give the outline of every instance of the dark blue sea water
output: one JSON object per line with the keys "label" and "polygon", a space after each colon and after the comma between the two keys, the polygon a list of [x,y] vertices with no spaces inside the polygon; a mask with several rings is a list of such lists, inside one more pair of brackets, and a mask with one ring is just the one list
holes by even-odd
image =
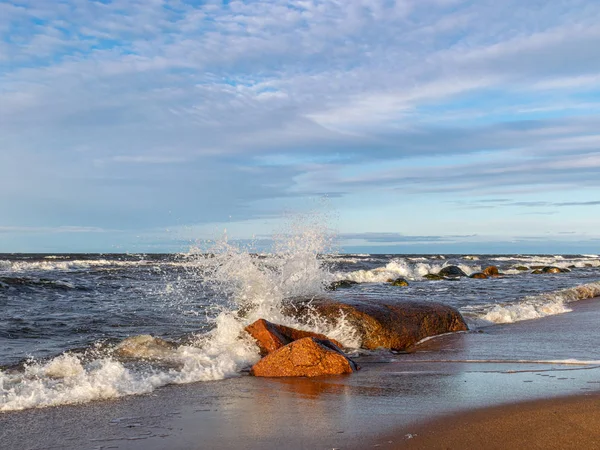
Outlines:
{"label": "dark blue sea water", "polygon": [[[153,255],[87,254],[36,255],[32,254],[0,254],[0,411],[64,404],[148,392],[166,384],[213,380],[235,376],[259,358],[253,342],[239,337],[246,323],[259,317],[298,326],[294,320],[283,316],[279,307],[284,298],[293,296],[328,295],[342,299],[350,295],[370,299],[434,301],[452,305],[461,311],[472,328],[534,319],[569,312],[569,303],[599,291],[600,258],[596,255],[321,255],[310,246],[276,254],[258,255],[229,247],[217,254]],[[174,342],[168,354],[140,354],[140,358],[122,358],[115,350],[123,339],[142,334]],[[456,280],[430,281],[423,277],[449,265],[457,265],[468,275],[491,265],[496,265],[505,276],[482,280],[463,277]],[[360,346],[348,325],[343,323],[330,330],[317,321],[313,328],[339,340],[349,348]],[[333,280],[356,280],[356,285],[332,292],[325,289]],[[570,271],[556,274],[531,274],[535,267],[556,266]],[[410,282],[408,287],[392,287],[386,280],[404,277]],[[253,305],[253,314],[242,318],[237,313],[239,307]],[[572,289],[582,285],[589,285],[585,291]]]}

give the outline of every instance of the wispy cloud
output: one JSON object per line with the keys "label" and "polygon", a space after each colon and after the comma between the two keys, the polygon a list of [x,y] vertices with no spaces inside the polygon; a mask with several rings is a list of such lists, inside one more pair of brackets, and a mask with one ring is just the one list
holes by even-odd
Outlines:
{"label": "wispy cloud", "polygon": [[66,226],[52,227],[30,227],[8,226],[0,226],[0,233],[103,233],[112,232],[110,233],[118,232],[118,230],[111,230],[95,227]]}

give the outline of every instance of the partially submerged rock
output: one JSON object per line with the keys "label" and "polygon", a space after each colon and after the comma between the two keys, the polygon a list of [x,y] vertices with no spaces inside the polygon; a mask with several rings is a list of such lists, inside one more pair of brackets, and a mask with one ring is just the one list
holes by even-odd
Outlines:
{"label": "partially submerged rock", "polygon": [[529,267],[523,266],[519,266],[515,267],[516,270],[521,271],[528,271],[529,269]]}
{"label": "partially submerged rock", "polygon": [[543,273],[551,273],[549,274],[563,273],[570,272],[570,270],[552,266],[546,266],[541,269]]}
{"label": "partially submerged rock", "polygon": [[485,273],[479,272],[475,273],[474,273],[469,276],[470,278],[479,279],[487,279],[488,277]]}
{"label": "partially submerged rock", "polygon": [[372,299],[350,298],[340,302],[329,299],[296,300],[288,311],[300,318],[305,317],[309,309],[334,324],[343,319],[355,328],[362,341],[361,347],[367,349],[383,348],[400,351],[407,349],[426,337],[452,332],[468,330],[468,328],[461,314],[455,309],[449,306],[438,303],[412,302],[385,302]]}
{"label": "partially submerged rock", "polygon": [[407,280],[403,278],[400,277],[391,281],[390,284],[393,286],[409,286],[409,284]]}
{"label": "partially submerged rock", "polygon": [[552,266],[546,266],[540,267],[536,266],[537,268],[530,273],[535,274],[553,274],[569,272],[571,270]]}
{"label": "partially submerged rock", "polygon": [[329,340],[339,347],[343,347],[340,343],[321,334],[292,328],[281,325],[275,324],[264,319],[259,319],[246,327],[245,330],[256,340],[262,355],[268,354],[296,340],[311,337],[322,340]]}
{"label": "partially submerged rock", "polygon": [[170,356],[176,347],[176,344],[148,335],[137,335],[125,339],[115,347],[114,353],[118,356],[126,358],[160,359]]}
{"label": "partially submerged rock", "polygon": [[450,265],[452,266],[447,266],[441,269],[438,273],[439,276],[444,277],[465,277],[467,276],[465,272],[457,266],[454,266]]}
{"label": "partially submerged rock", "polygon": [[481,272],[484,274],[488,277],[495,277],[500,276],[499,270],[498,267],[494,266],[488,266]]}
{"label": "partially submerged rock", "polygon": [[435,281],[444,280],[444,277],[437,274],[427,274],[422,277],[428,280]]}
{"label": "partially submerged rock", "polygon": [[253,366],[251,370],[251,375],[262,377],[284,377],[297,376],[310,377],[328,375],[350,374],[357,370],[356,364],[345,356],[340,349],[330,341],[317,339],[313,337],[307,337],[293,342],[270,353]]}
{"label": "partially submerged rock", "polygon": [[357,282],[352,280],[340,280],[333,282],[325,288],[328,290],[336,290],[342,288],[349,288],[360,283]]}

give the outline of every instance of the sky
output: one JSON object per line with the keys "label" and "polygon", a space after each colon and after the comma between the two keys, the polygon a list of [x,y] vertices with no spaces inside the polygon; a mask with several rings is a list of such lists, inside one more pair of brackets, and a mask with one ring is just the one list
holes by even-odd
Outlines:
{"label": "sky", "polygon": [[297,215],[319,214],[336,235],[340,251],[386,253],[600,253],[600,2],[593,0],[322,0],[284,1],[114,0],[0,0],[0,252],[184,252],[195,242],[226,235],[235,242],[265,242]]}

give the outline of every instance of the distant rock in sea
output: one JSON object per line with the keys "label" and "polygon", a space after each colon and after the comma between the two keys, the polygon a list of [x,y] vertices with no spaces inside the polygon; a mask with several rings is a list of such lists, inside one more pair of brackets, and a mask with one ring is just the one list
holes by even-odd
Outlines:
{"label": "distant rock in sea", "polygon": [[390,284],[393,286],[400,286],[402,287],[409,286],[409,284],[407,280],[403,278],[399,278],[395,279],[391,279]]}
{"label": "distant rock in sea", "polygon": [[445,277],[465,277],[467,276],[465,272],[457,266],[447,266],[443,268],[438,272],[438,276]]}
{"label": "distant rock in sea", "polygon": [[469,277],[475,279],[487,279],[488,277],[485,273],[481,272],[477,272],[470,275]]}
{"label": "distant rock in sea", "polygon": [[326,287],[327,290],[331,290],[333,291],[342,288],[349,288],[360,283],[350,280],[339,280],[334,282],[333,282]]}
{"label": "distant rock in sea", "polygon": [[552,274],[561,273],[566,273],[570,272],[570,270],[552,266],[546,266],[541,269],[543,273],[548,273]]}
{"label": "distant rock in sea", "polygon": [[423,276],[426,279],[432,281],[437,281],[444,280],[444,277],[437,274],[427,274]]}
{"label": "distant rock in sea", "polygon": [[494,266],[488,266],[481,272],[484,274],[488,277],[496,277],[501,275],[499,272],[499,271],[498,267]]}

